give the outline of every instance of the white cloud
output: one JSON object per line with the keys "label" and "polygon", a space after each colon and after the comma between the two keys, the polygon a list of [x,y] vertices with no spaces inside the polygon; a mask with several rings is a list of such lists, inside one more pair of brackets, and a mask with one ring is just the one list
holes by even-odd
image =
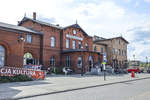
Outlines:
{"label": "white cloud", "polygon": [[[142,59],[146,54],[143,56],[144,49],[140,47],[142,46],[147,49],[145,50],[150,50],[148,43],[150,43],[150,41],[146,40],[142,41],[137,41],[135,40],[140,39],[140,33],[141,35],[144,31],[146,35],[147,33],[145,32],[149,32],[150,26],[149,27],[150,14],[146,13],[139,13],[131,11],[115,2],[115,0],[96,0],[92,1],[82,0],[43,0],[45,1],[39,0],[2,0],[0,6],[0,21],[13,24],[17,24],[17,21],[21,20],[26,12],[27,16],[33,17],[32,16],[32,12],[37,12],[37,18],[39,18],[45,20],[45,19],[56,24],[61,24],[59,25],[64,26],[75,23],[75,22],[77,18],[78,22],[89,35],[99,35],[106,38],[118,36],[121,34],[130,42],[129,47],[129,58],[131,58],[134,53],[136,54],[137,58]],[[134,2],[131,0],[123,0],[128,3]],[[135,2],[135,6],[139,5],[139,1]],[[145,0],[146,2],[150,2],[150,0]],[[126,31],[130,29],[133,29],[130,31]],[[131,48],[132,50],[134,52],[131,52]],[[42,18],[45,17],[44,19]],[[148,45],[149,47],[147,48]]]}
{"label": "white cloud", "polygon": [[150,39],[149,41],[150,35],[150,30],[149,26],[150,28],[150,23],[148,24],[142,25],[138,27],[136,27],[128,31],[128,35],[130,43],[129,48],[130,53],[129,51],[128,54],[128,58],[131,58],[129,59],[133,58],[133,54],[137,55],[136,56],[137,61],[138,60],[145,61],[145,57],[150,55]]}
{"label": "white cloud", "polygon": [[137,7],[141,4],[137,1],[136,0],[135,7]]}
{"label": "white cloud", "polygon": [[150,0],[143,0],[146,2],[150,3]]}

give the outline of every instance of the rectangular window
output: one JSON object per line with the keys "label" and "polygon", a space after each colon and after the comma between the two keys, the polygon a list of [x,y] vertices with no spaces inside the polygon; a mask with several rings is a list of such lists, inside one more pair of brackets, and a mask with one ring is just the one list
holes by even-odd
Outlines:
{"label": "rectangular window", "polygon": [[27,35],[26,41],[27,43],[31,43],[32,41],[32,35]]}
{"label": "rectangular window", "polygon": [[66,40],[66,48],[69,48],[70,44],[70,42],[67,38]]}
{"label": "rectangular window", "polygon": [[51,47],[55,47],[55,38],[53,37],[49,38],[51,39]]}
{"label": "rectangular window", "polygon": [[76,41],[74,39],[72,42],[72,48],[75,49],[76,49]]}
{"label": "rectangular window", "polygon": [[70,67],[70,56],[67,56],[66,59],[66,67]]}
{"label": "rectangular window", "polygon": [[95,45],[94,47],[94,52],[98,51],[97,50],[97,47]]}
{"label": "rectangular window", "polygon": [[103,48],[101,48],[101,53],[103,53]]}
{"label": "rectangular window", "polygon": [[120,46],[120,40],[119,38],[118,43]]}
{"label": "rectangular window", "polygon": [[122,56],[124,56],[124,53],[122,49]]}
{"label": "rectangular window", "polygon": [[88,44],[85,44],[86,48],[87,52],[88,50]]}
{"label": "rectangular window", "polygon": [[121,53],[120,48],[118,51],[119,56]]}
{"label": "rectangular window", "polygon": [[82,45],[80,41],[79,42],[79,49],[81,49]]}
{"label": "rectangular window", "polygon": [[112,54],[115,54],[115,50],[116,49],[112,48]]}
{"label": "rectangular window", "polygon": [[115,54],[118,54],[118,49],[115,49]]}

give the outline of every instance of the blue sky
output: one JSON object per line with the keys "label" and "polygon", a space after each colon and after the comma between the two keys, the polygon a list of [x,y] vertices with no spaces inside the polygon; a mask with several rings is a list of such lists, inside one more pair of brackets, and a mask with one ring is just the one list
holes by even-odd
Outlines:
{"label": "blue sky", "polygon": [[133,59],[133,55],[135,54],[135,58],[138,60],[145,61],[145,59],[146,55],[149,59],[150,62],[150,6],[150,0],[3,0],[2,2],[1,0],[0,10],[1,14],[0,15],[0,21],[12,24],[17,24],[17,21],[20,21],[23,17],[25,13],[27,17],[32,17],[32,12],[37,12],[37,17],[39,20],[43,20],[53,24],[59,24],[62,26],[66,26],[72,24],[74,24],[78,19],[78,23],[89,35],[93,36],[96,35],[107,38],[119,36],[123,35],[122,36],[131,43],[128,46],[128,59]]}

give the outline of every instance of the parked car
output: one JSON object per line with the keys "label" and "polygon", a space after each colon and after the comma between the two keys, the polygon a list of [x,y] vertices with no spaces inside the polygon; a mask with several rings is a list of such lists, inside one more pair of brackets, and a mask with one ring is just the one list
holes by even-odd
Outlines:
{"label": "parked car", "polygon": [[140,73],[144,71],[140,68],[140,62],[138,61],[130,61],[129,66],[127,69],[128,72],[132,72],[133,71],[137,73],[137,72]]}
{"label": "parked car", "polygon": [[139,67],[135,67],[133,66],[127,69],[127,70],[129,73],[133,71],[136,72],[140,73],[141,72],[142,72]]}

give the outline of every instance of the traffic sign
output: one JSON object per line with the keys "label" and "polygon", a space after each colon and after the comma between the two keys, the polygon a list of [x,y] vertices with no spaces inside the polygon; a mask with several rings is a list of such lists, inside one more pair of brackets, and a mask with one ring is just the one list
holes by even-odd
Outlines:
{"label": "traffic sign", "polygon": [[103,62],[107,62],[107,57],[106,53],[103,53]]}

